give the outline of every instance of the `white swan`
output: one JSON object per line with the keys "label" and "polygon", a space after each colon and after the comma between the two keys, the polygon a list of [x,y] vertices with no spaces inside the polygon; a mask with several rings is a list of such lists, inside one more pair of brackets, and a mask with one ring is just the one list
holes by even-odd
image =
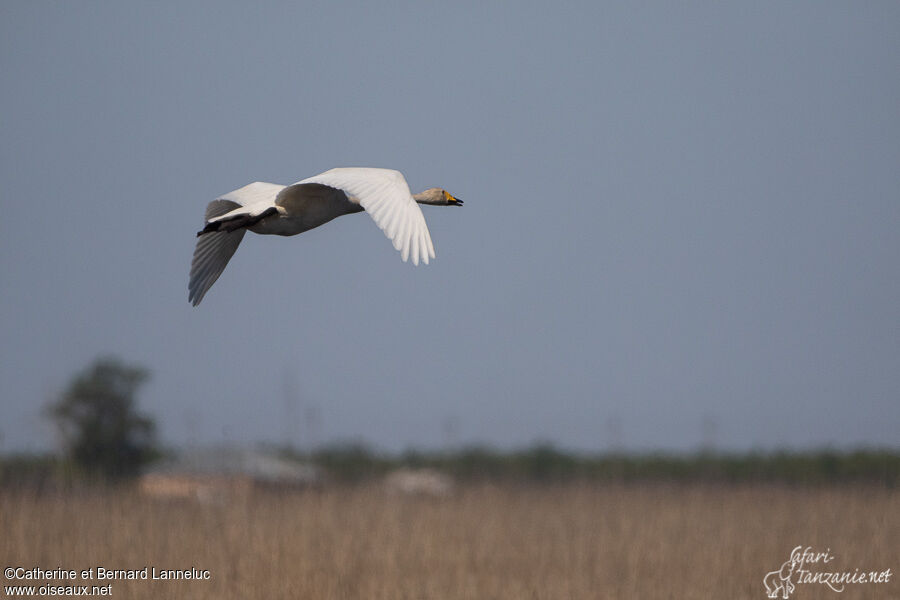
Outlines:
{"label": "white swan", "polygon": [[416,265],[421,261],[427,264],[435,255],[431,237],[418,204],[462,206],[463,202],[440,188],[432,188],[412,196],[404,176],[396,170],[373,168],[336,168],[288,186],[262,182],[255,182],[226,194],[207,204],[204,229],[197,233],[198,239],[191,266],[189,286],[189,301],[196,307],[223,271],[236,250],[247,230],[260,234],[295,235],[319,226],[341,215],[367,211],[400,253],[404,263],[410,256]]}

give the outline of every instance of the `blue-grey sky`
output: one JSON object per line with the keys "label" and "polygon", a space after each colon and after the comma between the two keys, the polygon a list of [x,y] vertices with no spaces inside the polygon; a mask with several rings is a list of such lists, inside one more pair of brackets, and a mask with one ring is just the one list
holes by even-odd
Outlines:
{"label": "blue-grey sky", "polygon": [[[0,6],[0,339],[0,449],[41,449],[54,444],[41,408],[96,356],[112,354],[152,369],[153,377],[140,394],[141,407],[159,420],[163,439],[170,444],[358,439],[389,449],[482,441],[507,448],[546,439],[570,448],[691,449],[705,440],[726,449],[900,444],[900,5],[894,2],[580,3],[166,3],[5,1]],[[187,304],[188,265],[207,201],[254,180],[290,183],[336,166],[377,166],[401,169],[414,191],[437,185],[466,200],[464,209],[423,207],[438,256],[428,267],[407,265],[366,214],[350,215],[292,239],[249,235],[198,309]],[[316,413],[318,425],[310,432],[304,415]]]}

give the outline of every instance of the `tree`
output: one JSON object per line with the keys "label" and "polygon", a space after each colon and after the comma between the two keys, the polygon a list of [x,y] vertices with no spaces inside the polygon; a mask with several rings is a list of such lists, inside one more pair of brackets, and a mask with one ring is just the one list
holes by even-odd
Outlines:
{"label": "tree", "polygon": [[149,372],[140,367],[126,365],[114,358],[102,358],[74,377],[61,397],[51,405],[49,413],[60,431],[65,449],[70,459],[91,474],[117,479],[135,475],[155,454],[155,422],[137,411],[135,396],[138,389],[149,377]]}

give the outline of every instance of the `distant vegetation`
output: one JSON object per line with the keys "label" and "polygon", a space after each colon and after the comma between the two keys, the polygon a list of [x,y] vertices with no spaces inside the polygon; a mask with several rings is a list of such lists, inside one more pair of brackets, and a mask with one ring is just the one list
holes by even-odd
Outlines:
{"label": "distant vegetation", "polygon": [[320,465],[333,478],[344,481],[357,481],[382,474],[400,467],[435,468],[464,481],[498,480],[547,483],[583,480],[618,482],[649,481],[682,482],[774,482],[796,484],[815,484],[865,482],[894,487],[900,484],[900,452],[889,450],[860,450],[848,452],[829,450],[802,452],[754,452],[741,454],[704,452],[689,454],[646,453],[642,454],[611,453],[585,454],[566,452],[548,444],[541,444],[519,451],[504,452],[485,447],[472,447],[454,451],[409,451],[399,455],[376,452],[358,443],[327,447],[310,453],[285,452],[288,456]]}
{"label": "distant vegetation", "polygon": [[[582,454],[563,451],[551,445],[543,444],[519,451],[506,452],[483,447],[474,447],[451,451],[410,451],[400,454],[380,453],[361,444],[343,444],[325,447],[312,452],[280,451],[286,458],[315,464],[322,468],[328,480],[333,482],[358,483],[376,479],[395,469],[403,467],[438,469],[462,482],[482,482],[486,481],[555,484],[581,480],[612,483],[643,482],[779,483],[804,485],[866,483],[892,488],[900,486],[900,452],[886,449],[872,449],[843,452],[828,450],[801,452],[710,453],[674,454],[657,453],[635,454]],[[0,484],[44,485],[47,481],[68,482],[78,481],[85,473],[69,460],[48,455],[10,455],[0,459]]]}
{"label": "distant vegetation", "polygon": [[[503,451],[481,446],[453,450],[413,451],[397,454],[379,452],[359,443],[328,445],[309,452],[281,449],[282,456],[321,467],[327,481],[350,483],[368,482],[401,467],[437,469],[463,482],[516,482],[549,484],[576,481],[612,482],[659,482],[774,483],[806,485],[864,483],[893,488],[900,486],[900,449],[876,449],[723,453],[706,451],[689,454],[655,453],[579,453],[565,451],[546,443],[515,451]],[[0,455],[0,486],[55,486],[101,481],[122,481],[139,474],[142,469],[162,454],[156,444],[154,420],[138,411],[136,393],[149,376],[145,369],[108,358],[100,359],[75,376],[46,413],[61,433],[63,455]]]}
{"label": "distant vegetation", "polygon": [[83,371],[75,375],[64,392],[49,408],[48,414],[60,433],[69,468],[80,470],[84,476],[113,480],[131,477],[139,473],[142,466],[151,461],[156,453],[154,420],[138,411],[135,395],[150,374],[142,367],[127,365],[114,358],[103,358],[97,360]]}

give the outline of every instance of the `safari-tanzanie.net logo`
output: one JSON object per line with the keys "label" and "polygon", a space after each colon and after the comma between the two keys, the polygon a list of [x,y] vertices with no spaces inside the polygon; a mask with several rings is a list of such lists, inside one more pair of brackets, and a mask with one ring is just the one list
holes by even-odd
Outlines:
{"label": "safari-tanzanie.net logo", "polygon": [[811,547],[796,546],[791,552],[789,559],[779,568],[766,574],[763,580],[768,598],[779,598],[786,600],[797,590],[797,586],[813,585],[817,587],[813,597],[820,597],[819,591],[825,586],[834,592],[843,592],[848,585],[867,584],[880,584],[889,583],[892,575],[891,569],[877,570],[869,570],[861,568],[843,569],[833,564],[835,556],[828,547],[824,552],[815,550]]}

